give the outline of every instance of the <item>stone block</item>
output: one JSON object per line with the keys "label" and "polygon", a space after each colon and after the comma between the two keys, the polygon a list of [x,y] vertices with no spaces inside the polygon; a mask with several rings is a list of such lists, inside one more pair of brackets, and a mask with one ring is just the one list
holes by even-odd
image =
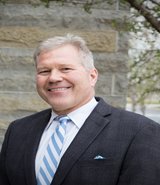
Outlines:
{"label": "stone block", "polygon": [[99,72],[100,73],[107,72],[111,73],[112,72],[116,72],[120,73],[122,72],[127,73],[128,71],[128,67],[127,63],[128,59],[128,55],[126,53],[120,52],[117,52],[113,53],[95,53],[94,55],[95,65]]}
{"label": "stone block", "polygon": [[[0,28],[0,47],[15,47],[32,48],[36,47],[39,42],[49,37],[52,37],[58,35],[62,35],[68,32],[69,30],[62,29],[61,31],[57,29],[48,29],[46,30],[38,28],[14,27],[4,27]],[[109,31],[111,30],[105,31],[78,31],[74,30],[70,32],[72,33],[81,36],[87,41],[88,45],[92,51],[101,52],[116,52],[117,34],[115,31]]]}
{"label": "stone block", "polygon": [[8,3],[6,4],[11,3],[15,4],[20,3],[21,4],[22,3],[26,3],[24,2],[29,3],[29,0],[24,1],[26,0],[5,0],[5,3]]}
{"label": "stone block", "polygon": [[129,36],[127,32],[119,32],[117,38],[118,43],[117,46],[118,46],[117,50],[120,52],[126,52],[126,56],[127,55],[129,46]]}
{"label": "stone block", "polygon": [[116,73],[114,74],[113,75],[113,80],[112,78],[113,83],[111,84],[113,84],[112,89],[112,94],[113,96],[118,95],[116,96],[125,95],[127,94],[127,77],[126,73]]}
{"label": "stone block", "polygon": [[1,46],[0,49],[0,69],[4,71],[7,70],[8,70],[8,75],[10,71],[24,72],[24,71],[31,72],[31,73],[36,71],[35,68],[35,64],[33,60],[33,55],[34,49],[22,48],[13,48],[9,47],[3,48],[3,46]]}
{"label": "stone block", "polygon": [[96,86],[96,94],[107,95],[111,95],[112,81],[112,74],[110,73],[104,73],[100,72],[99,75],[98,80]]}
{"label": "stone block", "polygon": [[0,74],[0,82],[1,80],[0,87],[0,91],[18,91],[25,92],[34,91],[35,89],[35,75],[33,71],[25,71],[21,70],[17,71],[13,70],[3,70]]}
{"label": "stone block", "polygon": [[0,112],[9,111],[33,111],[31,112],[36,111],[42,110],[48,107],[50,106],[48,105],[38,96],[36,92],[15,92],[10,91],[4,92],[6,91],[1,91],[0,94]]}
{"label": "stone block", "polygon": [[[0,25],[7,26],[11,26],[34,27],[43,28],[44,30],[49,29],[53,29],[57,28],[59,30],[65,29],[72,30],[89,30],[96,31],[109,30],[107,29],[113,30],[117,30],[124,29],[125,25],[125,21],[129,15],[128,11],[116,11],[117,7],[110,7],[106,5],[108,8],[107,10],[100,7],[91,9],[92,13],[88,13],[84,10],[83,6],[69,6],[68,4],[63,6],[52,2],[49,8],[45,8],[43,5],[34,7],[34,6],[27,4],[7,4],[4,6],[0,6]],[[106,4],[106,2],[103,3]]]}
{"label": "stone block", "polygon": [[[50,0],[50,5],[68,6],[80,7],[85,8],[85,5],[89,5],[88,2],[88,0],[76,0],[72,1],[72,0],[59,1],[55,2],[54,0]],[[90,6],[92,10],[92,8],[111,9],[114,10],[118,7],[117,6],[118,2],[116,1],[111,2],[110,0],[105,0],[105,2],[101,0],[96,0],[95,3],[93,1],[93,5]],[[40,0],[5,0],[6,3],[9,4],[7,3],[18,4],[25,4],[23,3],[27,4],[27,3],[29,4],[38,5],[42,4],[40,5],[46,5]]]}

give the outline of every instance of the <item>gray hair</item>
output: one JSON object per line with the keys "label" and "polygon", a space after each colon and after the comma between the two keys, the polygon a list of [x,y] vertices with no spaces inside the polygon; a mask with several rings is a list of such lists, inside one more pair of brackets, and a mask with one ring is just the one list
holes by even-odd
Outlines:
{"label": "gray hair", "polygon": [[83,38],[80,37],[75,35],[68,34],[64,36],[58,36],[42,41],[35,51],[34,55],[34,59],[37,64],[38,60],[38,56],[43,52],[47,52],[64,45],[70,44],[74,46],[78,49],[80,56],[82,59],[82,64],[86,69],[90,69],[94,68],[94,61],[92,53],[87,46],[86,43]]}

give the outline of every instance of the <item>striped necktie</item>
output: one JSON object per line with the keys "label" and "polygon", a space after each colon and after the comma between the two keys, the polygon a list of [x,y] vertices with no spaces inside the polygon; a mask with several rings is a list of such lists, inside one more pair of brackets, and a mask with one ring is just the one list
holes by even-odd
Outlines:
{"label": "striped necktie", "polygon": [[55,173],[58,166],[60,160],[60,156],[63,144],[64,138],[66,131],[66,125],[69,120],[70,122],[70,118],[66,116],[59,116],[54,119],[59,121],[58,127],[57,125],[55,132],[51,137],[45,152],[40,168],[37,179],[37,184],[40,185],[50,185]]}

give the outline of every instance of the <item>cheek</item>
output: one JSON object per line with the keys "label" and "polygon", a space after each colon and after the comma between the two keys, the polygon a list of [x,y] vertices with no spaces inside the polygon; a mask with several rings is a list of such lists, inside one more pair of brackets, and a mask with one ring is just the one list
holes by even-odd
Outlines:
{"label": "cheek", "polygon": [[85,92],[85,89],[87,89],[91,87],[91,82],[89,78],[83,75],[82,75],[77,83],[79,88]]}
{"label": "cheek", "polygon": [[45,79],[43,78],[37,77],[36,79],[36,83],[37,87],[43,86],[45,83]]}
{"label": "cheek", "polygon": [[45,81],[42,79],[41,78],[37,78],[36,81],[36,85],[38,89],[42,88],[45,84]]}
{"label": "cheek", "polygon": [[36,77],[36,83],[37,85],[41,84],[41,81],[39,77]]}

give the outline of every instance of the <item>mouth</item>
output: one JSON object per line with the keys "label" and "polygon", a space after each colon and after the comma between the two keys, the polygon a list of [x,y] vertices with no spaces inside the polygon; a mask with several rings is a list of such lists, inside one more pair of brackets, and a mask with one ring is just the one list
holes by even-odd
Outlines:
{"label": "mouth", "polygon": [[48,91],[53,92],[64,91],[70,88],[71,87],[59,87],[57,88],[48,88]]}

